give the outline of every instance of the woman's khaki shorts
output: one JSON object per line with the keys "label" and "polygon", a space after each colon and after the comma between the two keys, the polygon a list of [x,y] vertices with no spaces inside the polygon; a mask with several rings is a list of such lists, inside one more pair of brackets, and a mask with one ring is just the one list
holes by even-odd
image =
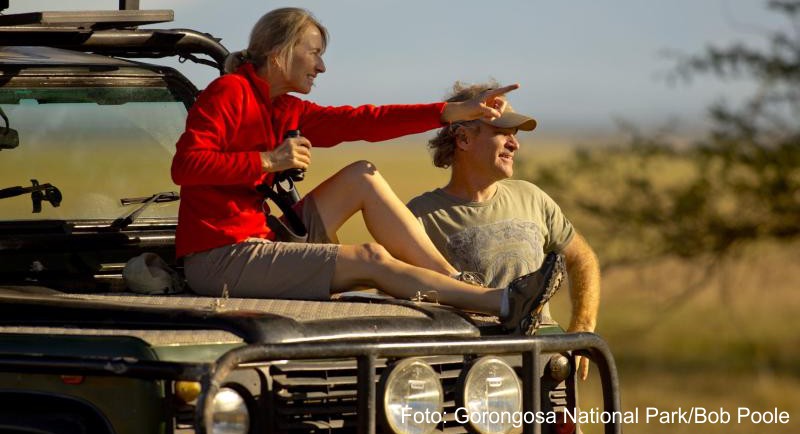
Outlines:
{"label": "woman's khaki shorts", "polygon": [[230,297],[299,299],[308,300],[324,300],[330,298],[330,289],[339,247],[334,240],[329,239],[312,197],[308,196],[295,207],[308,230],[308,243],[273,242],[258,238],[250,238],[242,242],[189,255],[184,259],[184,268],[188,284],[195,293],[202,295],[220,297],[226,286]]}

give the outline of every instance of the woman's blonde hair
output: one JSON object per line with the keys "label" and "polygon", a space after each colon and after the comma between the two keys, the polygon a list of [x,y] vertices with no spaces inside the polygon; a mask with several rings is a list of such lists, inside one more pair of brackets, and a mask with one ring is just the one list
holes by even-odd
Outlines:
{"label": "woman's blonde hair", "polygon": [[[436,167],[446,168],[450,167],[453,163],[455,156],[456,143],[460,134],[464,134],[459,128],[466,128],[473,132],[478,132],[480,128],[480,122],[470,121],[453,123],[439,130],[434,138],[428,141],[428,148],[432,151],[433,157],[433,162]],[[454,84],[449,96],[445,102],[457,102],[466,101],[476,97],[481,93],[490,89],[499,88],[499,83],[493,79],[486,83],[471,84],[458,81]]]}
{"label": "woman's blonde hair", "polygon": [[321,34],[324,51],[329,38],[327,30],[307,9],[288,7],[270,11],[259,19],[252,29],[247,49],[231,53],[225,61],[225,72],[232,72],[239,68],[243,62],[252,62],[257,69],[267,62],[270,56],[274,53],[276,60],[282,68],[286,68],[295,46],[299,41],[306,26],[311,25],[315,26]]}

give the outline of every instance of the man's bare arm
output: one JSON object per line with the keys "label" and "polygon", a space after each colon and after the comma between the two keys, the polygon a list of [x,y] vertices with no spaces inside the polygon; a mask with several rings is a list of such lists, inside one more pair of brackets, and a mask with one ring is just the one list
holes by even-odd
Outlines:
{"label": "man's bare arm", "polygon": [[[570,296],[572,304],[572,315],[568,332],[591,332],[595,330],[599,305],[600,291],[600,272],[598,260],[594,252],[585,239],[576,232],[572,239],[562,252],[565,256],[570,285]],[[588,360],[579,360],[578,373],[582,379],[586,379],[588,372]]]}

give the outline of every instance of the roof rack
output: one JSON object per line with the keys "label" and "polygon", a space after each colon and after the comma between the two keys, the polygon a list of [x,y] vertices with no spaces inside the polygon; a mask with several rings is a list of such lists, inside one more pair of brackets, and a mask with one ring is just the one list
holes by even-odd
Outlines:
{"label": "roof rack", "polygon": [[174,12],[170,10],[105,10],[103,11],[50,11],[0,15],[0,26],[48,29],[56,28],[60,29],[69,28],[98,30],[105,29],[115,29],[134,28],[140,25],[169,22],[174,20]]}
{"label": "roof rack", "polygon": [[[140,0],[118,0],[119,10],[139,10]],[[0,13],[4,10],[9,8],[10,0],[0,0]]]}
{"label": "roof rack", "polygon": [[[228,50],[220,44],[220,40],[208,34],[186,29],[138,29],[139,25],[168,22],[174,20],[173,10],[147,10],[129,9],[138,7],[138,0],[120,0],[120,10],[55,12],[51,11],[0,15],[0,46],[43,46],[88,52],[111,56],[131,58],[152,58],[176,56],[213,67],[223,73]],[[213,60],[199,58],[196,54],[206,55]],[[0,0],[1,9],[4,0]]]}

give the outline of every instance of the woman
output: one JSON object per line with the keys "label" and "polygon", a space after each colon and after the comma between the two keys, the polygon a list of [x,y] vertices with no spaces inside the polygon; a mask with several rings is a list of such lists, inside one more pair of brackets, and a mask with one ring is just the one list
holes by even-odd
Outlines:
{"label": "woman", "polygon": [[[253,28],[248,49],[232,55],[225,64],[229,73],[214,81],[199,97],[189,114],[186,130],[178,142],[172,168],[172,179],[181,186],[181,201],[176,239],[177,256],[185,258],[185,273],[194,292],[218,297],[226,287],[231,296],[273,298],[328,299],[331,292],[340,292],[361,285],[373,285],[396,297],[411,298],[420,290],[437,290],[439,301],[462,308],[511,317],[526,316],[525,307],[515,307],[511,290],[482,288],[453,278],[461,275],[438,252],[420,226],[370,162],[359,162],[348,166],[312,190],[296,208],[309,231],[309,243],[275,242],[275,234],[267,227],[261,205],[263,197],[254,188],[277,172],[292,168],[307,169],[311,161],[311,146],[328,147],[346,141],[362,140],[379,141],[436,128],[452,122],[500,116],[504,105],[500,96],[518,87],[513,85],[483,93],[473,100],[457,103],[348,107],[324,107],[290,96],[289,92],[309,94],[316,76],[326,71],[322,58],[328,39],[326,30],[307,10],[285,7],[265,14]],[[355,212],[362,211],[367,228],[378,243],[358,245],[336,245],[336,230]],[[303,136],[283,139],[288,130],[301,129]]]}

